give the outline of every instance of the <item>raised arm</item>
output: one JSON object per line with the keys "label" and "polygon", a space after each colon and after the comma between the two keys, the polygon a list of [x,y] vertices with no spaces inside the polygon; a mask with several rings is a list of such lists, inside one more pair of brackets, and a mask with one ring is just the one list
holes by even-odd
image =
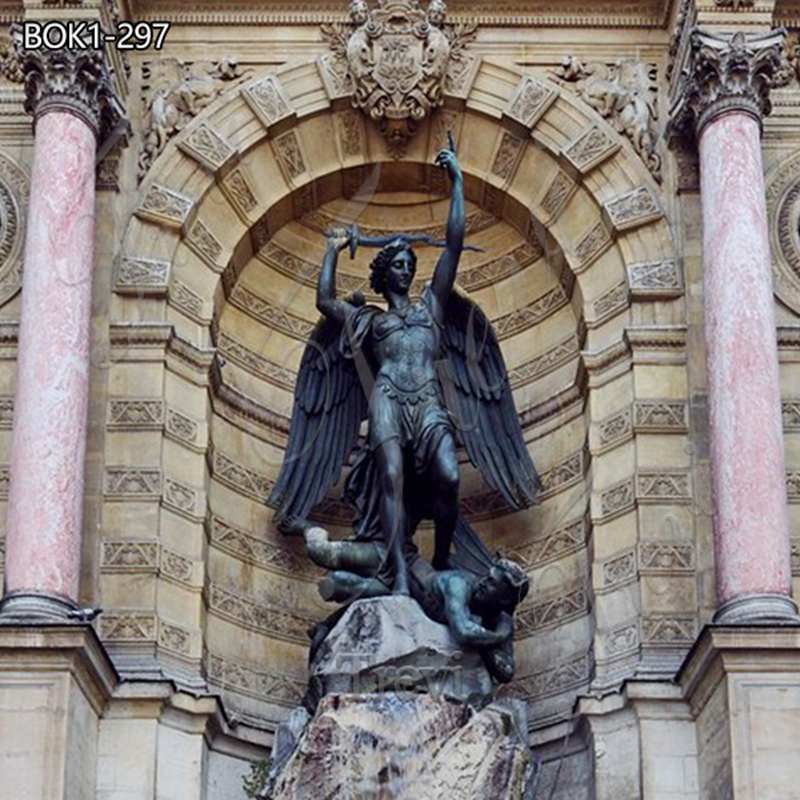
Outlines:
{"label": "raised arm", "polygon": [[316,305],[321,314],[342,324],[347,320],[351,313],[355,311],[355,307],[349,303],[336,297],[336,270],[339,252],[349,245],[349,236],[346,231],[335,229],[327,234],[327,245],[318,283]]}
{"label": "raised arm", "polygon": [[436,163],[447,170],[452,180],[452,188],[451,201],[446,233],[446,247],[437,264],[432,281],[432,290],[441,308],[445,308],[454,283],[459,260],[463,249],[466,223],[464,203],[464,192],[463,177],[451,139],[451,148],[442,150],[437,157]]}

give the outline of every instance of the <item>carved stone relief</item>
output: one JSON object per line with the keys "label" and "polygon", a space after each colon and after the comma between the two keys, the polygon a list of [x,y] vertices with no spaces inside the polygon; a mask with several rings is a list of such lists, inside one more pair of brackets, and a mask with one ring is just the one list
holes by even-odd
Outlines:
{"label": "carved stone relief", "polygon": [[386,0],[373,9],[364,0],[352,0],[349,22],[322,25],[322,33],[332,51],[321,60],[321,72],[333,99],[352,94],[351,103],[377,124],[393,157],[401,157],[420,123],[443,104],[445,91],[456,94],[463,92],[476,60],[465,52],[465,45],[475,37],[476,26],[453,25],[446,23],[446,7],[442,0],[432,0],[424,11],[416,0]]}
{"label": "carved stone relief", "polygon": [[26,225],[26,217],[30,187],[28,178],[24,171],[7,155],[0,153],[0,306],[13,297],[21,287],[23,260],[23,248]]}
{"label": "carved stone relief", "polygon": [[800,151],[790,156],[781,158],[767,174],[766,184],[767,207],[770,230],[771,251],[773,258],[773,280],[774,290],[779,299],[795,312],[800,314]]}
{"label": "carved stone relief", "polygon": [[[143,131],[141,148],[138,160],[138,175],[140,182],[167,144],[226,89],[241,82],[247,76],[235,58],[227,57],[215,62],[186,62],[171,57],[142,63]],[[197,128],[185,145],[193,153],[211,153],[214,164],[227,147],[216,135]]]}
{"label": "carved stone relief", "polygon": [[570,56],[565,58],[557,74],[562,80],[575,84],[577,94],[587,103],[611,123],[617,131],[627,137],[654,177],[660,182],[662,161],[656,147],[658,139],[657,122],[658,118],[657,99],[657,66],[632,60],[619,60],[612,64],[585,62],[576,57]]}

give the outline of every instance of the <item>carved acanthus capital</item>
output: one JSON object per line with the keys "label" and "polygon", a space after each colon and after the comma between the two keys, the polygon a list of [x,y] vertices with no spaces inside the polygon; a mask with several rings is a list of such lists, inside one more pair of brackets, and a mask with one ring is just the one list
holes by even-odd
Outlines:
{"label": "carved acanthus capital", "polygon": [[732,111],[740,111],[751,115],[760,122],[771,112],[770,91],[780,80],[785,69],[784,46],[785,30],[779,29],[764,35],[745,36],[741,31],[731,35],[718,35],[695,27],[691,34],[670,114],[668,135],[671,140],[688,134],[699,137],[704,127],[721,114]]}
{"label": "carved acanthus capital", "polygon": [[89,124],[102,144],[111,134],[127,128],[124,107],[115,93],[113,75],[104,51],[88,47],[82,50],[34,48],[24,48],[21,27],[16,25],[10,30],[20,68],[24,77],[26,99],[24,109],[34,117],[34,123],[46,112],[56,110],[74,114]]}

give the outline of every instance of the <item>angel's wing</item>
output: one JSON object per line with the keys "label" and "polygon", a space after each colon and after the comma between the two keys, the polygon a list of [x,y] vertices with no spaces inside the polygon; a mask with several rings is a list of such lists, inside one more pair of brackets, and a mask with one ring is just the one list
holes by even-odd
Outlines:
{"label": "angel's wing", "polygon": [[267,504],[277,509],[277,520],[304,519],[338,479],[341,469],[356,443],[360,425],[367,412],[367,402],[353,358],[347,356],[340,345],[342,327],[339,323],[323,317],[313,331],[301,361],[295,391],[288,445],[280,473]]}
{"label": "angel's wing", "polygon": [[447,404],[455,423],[457,432],[471,461],[491,487],[498,490],[513,508],[520,509],[531,505],[540,486],[540,481],[526,447],[513,399],[504,360],[492,325],[477,305],[457,291],[452,291],[446,308],[443,344],[447,354],[445,374],[440,376]]}

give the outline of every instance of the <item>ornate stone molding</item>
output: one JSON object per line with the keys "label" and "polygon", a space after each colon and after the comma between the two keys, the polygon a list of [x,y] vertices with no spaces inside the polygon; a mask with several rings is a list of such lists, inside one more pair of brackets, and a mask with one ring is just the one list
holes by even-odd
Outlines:
{"label": "ornate stone molding", "polygon": [[575,84],[575,90],[579,97],[613,124],[615,128],[627,137],[656,180],[660,182],[662,161],[656,149],[658,139],[657,124],[657,66],[629,59],[619,60],[612,64],[585,62],[573,55],[564,58],[557,73],[562,80]]}
{"label": "ornate stone molding", "polygon": [[446,6],[443,0],[431,0],[424,11],[416,0],[382,0],[377,8],[370,8],[365,0],[352,0],[348,23],[323,24],[322,33],[333,51],[321,59],[321,71],[330,95],[334,98],[352,95],[351,102],[377,124],[393,157],[401,157],[420,123],[443,104],[445,92],[458,96],[463,94],[477,60],[464,52],[466,44],[475,37],[476,25],[446,25]]}
{"label": "ornate stone molding", "polygon": [[94,131],[100,142],[104,141],[115,131],[127,127],[124,108],[114,89],[113,70],[103,50],[88,48],[80,50],[35,48],[23,49],[22,28],[16,23],[10,30],[20,68],[25,79],[25,110],[34,116],[34,122],[49,111],[61,111],[78,116]]}
{"label": "ornate stone molding", "polygon": [[689,134],[700,135],[705,126],[723,113],[737,111],[751,115],[760,122],[771,112],[770,89],[780,80],[784,70],[783,46],[785,31],[780,28],[767,34],[747,36],[741,32],[723,36],[696,27],[691,33],[670,111],[668,135],[673,139]]}

